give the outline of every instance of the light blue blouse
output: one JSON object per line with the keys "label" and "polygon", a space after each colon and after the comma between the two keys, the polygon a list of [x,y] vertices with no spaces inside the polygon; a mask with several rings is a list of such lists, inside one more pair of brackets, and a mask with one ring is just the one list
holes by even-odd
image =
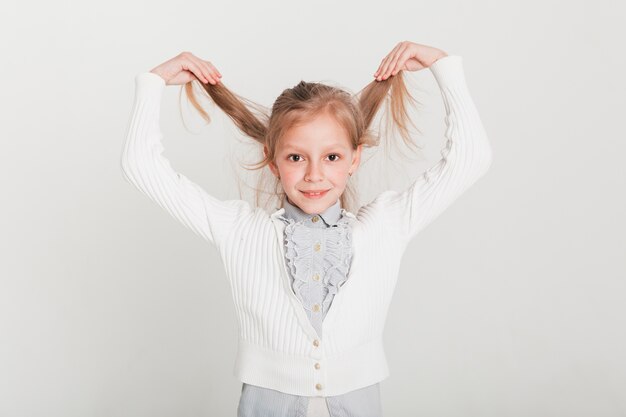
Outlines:
{"label": "light blue blouse", "polygon": [[[322,322],[335,296],[347,278],[352,256],[352,232],[347,219],[341,214],[340,199],[322,213],[308,214],[285,198],[284,204],[285,212],[280,218],[286,223],[284,231],[285,257],[294,291],[302,303],[312,325],[322,339]],[[254,385],[243,383],[236,417],[306,417],[310,397],[294,395]],[[325,397],[329,417],[382,417],[382,410],[380,398],[380,385],[377,383],[342,395]]]}

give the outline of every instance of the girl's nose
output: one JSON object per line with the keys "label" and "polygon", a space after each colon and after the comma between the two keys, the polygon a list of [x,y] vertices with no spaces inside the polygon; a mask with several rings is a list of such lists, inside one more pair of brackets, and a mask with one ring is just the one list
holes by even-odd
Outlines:
{"label": "girl's nose", "polygon": [[308,166],[307,171],[305,175],[305,180],[312,181],[318,181],[323,180],[324,176],[321,168],[319,164],[311,164],[309,165]]}

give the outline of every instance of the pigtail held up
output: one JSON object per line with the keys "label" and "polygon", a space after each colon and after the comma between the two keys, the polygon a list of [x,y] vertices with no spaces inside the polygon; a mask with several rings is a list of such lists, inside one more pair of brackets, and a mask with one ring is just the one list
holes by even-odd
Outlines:
{"label": "pigtail held up", "polygon": [[[189,101],[205,120],[210,123],[211,119],[197,99],[193,86],[201,86],[200,92],[208,95],[212,100],[234,123],[244,135],[253,139],[263,148],[263,159],[254,164],[244,165],[245,169],[258,170],[273,162],[283,133],[295,123],[308,120],[324,112],[333,115],[337,122],[343,126],[348,133],[353,150],[360,145],[369,148],[380,145],[380,135],[373,130],[372,124],[382,105],[387,102],[385,115],[387,119],[387,128],[384,134],[385,138],[391,138],[390,129],[397,128],[405,144],[409,146],[416,146],[410,134],[408,125],[415,127],[409,116],[408,107],[411,102],[419,104],[407,89],[402,70],[395,75],[380,81],[373,80],[354,95],[340,88],[321,83],[301,81],[293,87],[283,90],[269,109],[234,93],[221,82],[214,84],[203,84],[196,80],[185,84],[185,91]],[[349,184],[341,197],[341,204],[349,210],[354,210],[357,197],[355,187]],[[286,195],[280,186],[280,182],[275,176],[271,175],[273,197],[279,197],[281,204]],[[259,193],[266,192],[262,184],[269,180],[262,173],[256,190],[256,200],[259,204]]]}

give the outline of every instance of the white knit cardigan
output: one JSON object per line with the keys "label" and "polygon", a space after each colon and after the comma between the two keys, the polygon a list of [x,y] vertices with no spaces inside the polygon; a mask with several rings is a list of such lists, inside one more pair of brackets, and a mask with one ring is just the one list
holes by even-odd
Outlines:
{"label": "white knit cardigan", "polygon": [[446,143],[441,152],[441,159],[416,179],[402,192],[387,189],[353,214],[341,208],[352,224],[353,256],[348,278],[335,298],[323,322],[323,340],[319,339],[290,284],[284,258],[283,231],[284,223],[277,216],[284,212],[284,207],[270,213],[243,200],[220,200],[172,168],[169,161],[163,156],[162,135],[159,124],[160,105],[165,82],[160,76],[147,71],[135,76],[136,93],[121,159],[121,166],[125,179],[192,231],[213,244],[220,254],[230,285],[238,322],[238,349],[233,372],[240,381],[296,395],[313,396],[335,396],[382,381],[390,374],[383,346],[383,332],[389,305],[397,280],[397,275],[407,243],[421,230],[430,223],[488,170],[492,160],[491,147],[465,81],[461,56],[449,55],[438,60],[429,67],[439,86],[445,107]]}

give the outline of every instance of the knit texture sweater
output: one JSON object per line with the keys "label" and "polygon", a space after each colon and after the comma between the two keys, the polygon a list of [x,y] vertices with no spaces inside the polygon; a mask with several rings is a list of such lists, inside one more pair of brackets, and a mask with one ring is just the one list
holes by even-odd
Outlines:
{"label": "knit texture sweater", "polygon": [[342,213],[351,222],[353,255],[347,280],[335,297],[322,324],[324,339],[320,339],[290,284],[285,262],[285,249],[282,241],[285,224],[278,216],[284,214],[284,208],[270,212],[239,199],[222,200],[214,196],[173,168],[163,153],[162,134],[159,124],[161,98],[166,81],[151,72],[137,74],[135,98],[121,157],[121,166],[125,179],[185,226],[213,245],[219,253],[229,281],[238,323],[238,347],[233,372],[240,381],[296,395],[311,396],[330,396],[343,394],[385,379],[390,375],[383,344],[383,332],[389,305],[396,285],[400,263],[408,243],[489,170],[493,158],[490,144],[466,84],[461,56],[449,55],[438,60],[429,67],[439,86],[445,107],[446,141],[439,160],[420,175],[404,191],[386,190],[353,213],[342,208]]}
{"label": "knit texture sweater", "polygon": [[[351,230],[341,213],[341,203],[339,199],[321,213],[311,214],[305,212],[286,198],[283,203],[285,211],[279,218],[283,219],[287,225],[284,230],[284,240],[286,256],[292,287],[302,304],[311,323],[323,341],[321,325],[334,297],[345,282],[348,274],[352,251]],[[332,417],[382,417],[382,409],[379,383],[340,395],[309,397],[289,394],[259,386],[243,383],[239,404],[237,410],[237,417],[258,417],[268,415],[275,417],[307,417],[317,410],[324,411],[320,415]]]}

